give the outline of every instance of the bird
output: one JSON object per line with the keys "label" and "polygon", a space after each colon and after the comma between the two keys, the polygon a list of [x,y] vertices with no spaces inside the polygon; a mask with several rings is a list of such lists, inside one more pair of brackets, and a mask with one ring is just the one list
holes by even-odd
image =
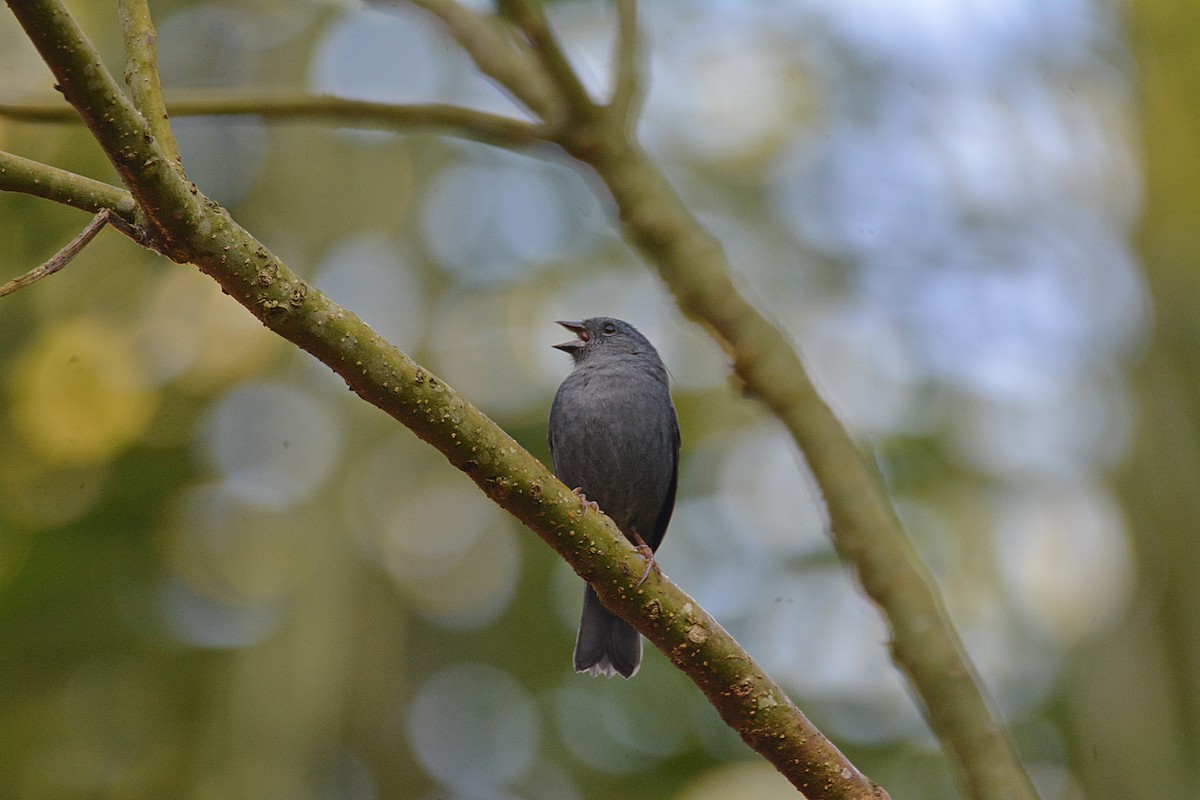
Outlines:
{"label": "bird", "polygon": [[[654,563],[653,552],[661,544],[673,512],[678,481],[680,433],[666,368],[652,344],[631,324],[611,317],[593,317],[583,321],[557,321],[577,338],[552,346],[571,355],[574,366],[554,395],[548,422],[548,442],[555,473],[586,505],[596,504],[647,557],[645,579]],[[610,677],[617,674],[627,679],[637,673],[642,659],[642,638],[634,628],[605,608],[591,584],[585,587],[583,608],[573,655],[574,671]]]}

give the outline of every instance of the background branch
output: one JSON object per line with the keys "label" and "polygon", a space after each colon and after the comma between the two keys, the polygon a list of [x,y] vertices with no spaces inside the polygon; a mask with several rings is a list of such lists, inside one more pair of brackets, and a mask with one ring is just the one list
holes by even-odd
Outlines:
{"label": "background branch", "polygon": [[[537,0],[498,0],[497,6],[502,14],[506,17],[522,32],[529,47],[528,53],[541,64],[545,72],[558,90],[569,114],[576,118],[589,116],[595,105],[555,36],[546,17],[543,4]],[[442,17],[449,24],[451,20]]]}
{"label": "background branch", "polygon": [[627,121],[628,128],[633,131],[641,100],[642,60],[643,48],[639,28],[637,0],[616,0],[617,24],[614,47],[612,77],[613,93],[610,102],[612,113]]}
{"label": "background branch", "polygon": [[929,576],[904,533],[880,479],[817,392],[795,352],[782,334],[742,297],[730,277],[728,263],[719,243],[701,228],[644,154],[636,147],[612,137],[600,139],[589,135],[584,148],[565,143],[566,148],[594,167],[612,193],[628,240],[656,267],[686,315],[705,326],[726,349],[747,391],[761,400],[784,422],[812,469],[829,511],[834,542],[842,556],[854,566],[865,591],[884,610],[890,629],[893,661],[907,674],[968,795],[979,799],[1036,798],[1003,725],[994,713]]}
{"label": "background branch", "polygon": [[[417,131],[447,135],[511,149],[533,146],[545,141],[541,126],[511,117],[446,104],[398,105],[347,99],[329,96],[262,94],[235,95],[200,92],[175,92],[166,104],[169,115],[177,117],[251,115],[274,121],[305,121],[336,125],[354,124],[357,128],[393,131]],[[69,106],[56,103],[0,104],[0,117],[34,123],[74,123],[79,121],[79,114]]]}
{"label": "background branch", "polygon": [[[479,68],[512,94],[522,104],[552,127],[558,124],[561,114],[557,100],[557,91],[553,83],[540,66],[526,58],[497,19],[477,14],[451,0],[412,0],[413,4],[441,19],[458,42],[472,57]],[[374,5],[384,5],[378,0],[368,0]]]}

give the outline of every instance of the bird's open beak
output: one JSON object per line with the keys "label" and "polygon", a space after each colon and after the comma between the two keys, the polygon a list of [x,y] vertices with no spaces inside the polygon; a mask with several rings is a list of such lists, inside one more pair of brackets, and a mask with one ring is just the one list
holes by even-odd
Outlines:
{"label": "bird's open beak", "polygon": [[553,348],[570,353],[583,347],[587,341],[589,337],[586,329],[581,322],[575,321],[560,321],[556,323],[577,335],[578,338],[565,342],[552,345]]}

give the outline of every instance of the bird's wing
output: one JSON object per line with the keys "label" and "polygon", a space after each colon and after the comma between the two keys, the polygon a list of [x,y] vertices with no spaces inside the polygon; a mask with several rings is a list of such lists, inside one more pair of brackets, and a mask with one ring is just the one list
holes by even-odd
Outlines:
{"label": "bird's wing", "polygon": [[664,537],[674,509],[678,480],[681,439],[677,418],[673,420],[672,431],[671,477],[670,482],[663,505],[655,522],[652,537],[646,537],[647,544],[653,549],[657,549]]}

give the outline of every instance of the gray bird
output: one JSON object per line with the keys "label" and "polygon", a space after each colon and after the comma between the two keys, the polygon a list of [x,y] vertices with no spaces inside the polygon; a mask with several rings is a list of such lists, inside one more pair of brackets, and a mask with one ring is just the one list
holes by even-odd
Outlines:
{"label": "gray bird", "polygon": [[[669,392],[667,371],[652,344],[627,322],[607,317],[597,317],[578,322],[557,322],[577,335],[576,339],[553,346],[572,355],[575,367],[558,388],[549,414],[548,439],[555,471],[560,480],[597,504],[635,544],[645,543],[651,552],[661,544],[673,510],[677,484],[680,438],[675,409]],[[639,633],[604,607],[591,585],[586,586],[582,615],[574,653],[574,670],[597,675],[632,677],[639,668],[643,651]]]}

